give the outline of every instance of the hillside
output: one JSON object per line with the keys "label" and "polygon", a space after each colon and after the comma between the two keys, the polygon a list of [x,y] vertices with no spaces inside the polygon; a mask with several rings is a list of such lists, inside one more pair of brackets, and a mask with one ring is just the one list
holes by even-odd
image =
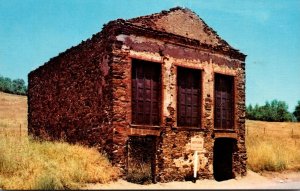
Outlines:
{"label": "hillside", "polygon": [[21,127],[24,131],[26,130],[27,132],[27,97],[25,96],[16,95],[0,92],[0,128],[19,128],[21,123]]}

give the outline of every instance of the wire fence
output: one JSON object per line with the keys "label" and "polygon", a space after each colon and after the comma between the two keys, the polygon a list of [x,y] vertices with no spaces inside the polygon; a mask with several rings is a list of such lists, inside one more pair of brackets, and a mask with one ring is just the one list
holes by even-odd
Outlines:
{"label": "wire fence", "polygon": [[0,126],[0,135],[6,137],[10,136],[19,137],[23,137],[28,135],[27,127],[26,125],[18,124],[13,124],[15,125],[4,126]]}
{"label": "wire fence", "polygon": [[264,127],[262,128],[252,128],[246,127],[246,135],[249,135],[249,133],[254,133],[264,135],[280,135],[285,137],[288,136],[292,138],[299,139],[300,137],[300,130],[299,128],[295,128],[279,129],[273,129]]}
{"label": "wire fence", "polygon": [[[294,128],[283,128],[277,129],[279,128],[261,127],[252,127],[246,126],[246,135],[248,136],[251,134],[261,135],[265,136],[269,136],[276,135],[282,137],[288,137],[294,139],[300,139],[300,128],[292,127]],[[20,124],[6,125],[1,125],[0,123],[0,135],[5,136],[17,136],[21,137],[29,135],[28,134],[27,124],[23,124],[19,123]]]}
{"label": "wire fence", "polygon": [[250,126],[252,127],[246,126],[246,138],[251,139],[255,137],[257,137],[259,139],[263,139],[282,140],[282,144],[289,144],[294,145],[299,148],[300,144],[300,128],[299,126],[289,127],[265,127],[261,126],[257,127]]}

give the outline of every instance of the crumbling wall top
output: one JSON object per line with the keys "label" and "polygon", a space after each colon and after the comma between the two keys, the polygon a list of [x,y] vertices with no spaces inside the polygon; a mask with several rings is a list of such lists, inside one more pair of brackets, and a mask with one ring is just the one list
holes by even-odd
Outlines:
{"label": "crumbling wall top", "polygon": [[193,39],[199,40],[202,43],[208,44],[214,46],[221,46],[219,45],[226,46],[232,48],[228,43],[220,38],[215,31],[211,28],[195,13],[189,9],[185,8],[177,7],[167,11],[163,11],[159,13],[139,17],[127,20],[129,22],[135,25],[141,26],[146,28],[150,28],[156,30],[170,33]]}

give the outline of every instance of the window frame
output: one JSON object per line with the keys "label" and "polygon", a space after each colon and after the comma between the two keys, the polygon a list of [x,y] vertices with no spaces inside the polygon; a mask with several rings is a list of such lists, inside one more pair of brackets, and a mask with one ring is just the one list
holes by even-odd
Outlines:
{"label": "window frame", "polygon": [[[137,58],[131,58],[130,79],[130,102],[131,107],[130,105],[131,112],[130,110],[131,115],[130,124],[131,127],[141,127],[150,128],[150,129],[155,127],[155,128],[160,126],[162,121],[161,117],[162,111],[161,112],[162,104],[162,98],[163,100],[162,93],[163,95],[162,88],[162,68],[161,63],[146,60]],[[158,107],[157,118],[158,122],[157,124],[152,122],[152,118],[151,116],[150,123],[142,123],[136,122],[136,116],[134,115],[138,115],[138,113],[134,114],[134,103],[133,105],[134,99],[133,92],[134,84],[133,86],[134,80],[133,75],[134,68],[137,63],[140,64],[145,64],[156,65],[154,70],[158,69],[158,80],[157,89],[158,93],[157,100]],[[145,113],[145,111],[143,108],[143,113]],[[143,97],[145,96],[144,94]]]}
{"label": "window frame", "polygon": [[[176,69],[176,119],[177,127],[181,129],[198,130],[202,129],[202,123],[203,121],[202,117],[203,111],[202,112],[203,106],[203,73],[202,69],[197,68],[193,68],[182,66],[177,66]],[[180,124],[179,119],[179,106],[181,103],[180,104],[179,91],[179,81],[180,75],[179,77],[180,72],[179,71],[182,70],[188,70],[195,74],[196,73],[198,73],[198,84],[197,84],[199,89],[198,90],[198,108],[197,106],[198,124],[196,125],[192,125]]]}
{"label": "window frame", "polygon": [[[214,130],[229,131],[235,131],[235,117],[236,119],[235,112],[235,102],[236,104],[235,95],[235,83],[236,77],[233,75],[226,74],[220,73],[214,73],[214,92],[213,113],[213,118]],[[218,128],[216,126],[216,101],[217,103],[216,96],[216,80],[218,76],[224,77],[228,79],[229,77],[231,81],[231,112],[232,116],[231,120],[231,128],[222,128],[224,127]],[[222,123],[221,121],[221,125],[222,127]]]}

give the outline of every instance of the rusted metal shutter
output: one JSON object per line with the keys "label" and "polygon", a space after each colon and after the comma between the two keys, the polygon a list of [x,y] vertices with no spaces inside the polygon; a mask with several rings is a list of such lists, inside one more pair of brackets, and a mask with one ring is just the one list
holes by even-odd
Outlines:
{"label": "rusted metal shutter", "polygon": [[177,78],[177,91],[178,89],[177,96],[177,118],[178,118],[177,122],[178,126],[183,126],[196,127],[200,126],[201,122],[200,119],[200,109],[201,111],[200,104],[200,85],[201,80],[200,75],[201,75],[200,71],[191,69],[189,69],[178,67]]}
{"label": "rusted metal shutter", "polygon": [[160,64],[138,60],[133,60],[132,65],[132,123],[134,124],[157,125],[159,125],[160,119],[159,115],[160,93],[161,89],[160,82],[160,74],[161,68]]}
{"label": "rusted metal shutter", "polygon": [[215,77],[215,108],[214,112],[215,114],[214,121],[216,130],[217,129],[232,129],[233,127],[233,121],[234,117],[233,108],[233,78],[234,77],[217,74]]}

